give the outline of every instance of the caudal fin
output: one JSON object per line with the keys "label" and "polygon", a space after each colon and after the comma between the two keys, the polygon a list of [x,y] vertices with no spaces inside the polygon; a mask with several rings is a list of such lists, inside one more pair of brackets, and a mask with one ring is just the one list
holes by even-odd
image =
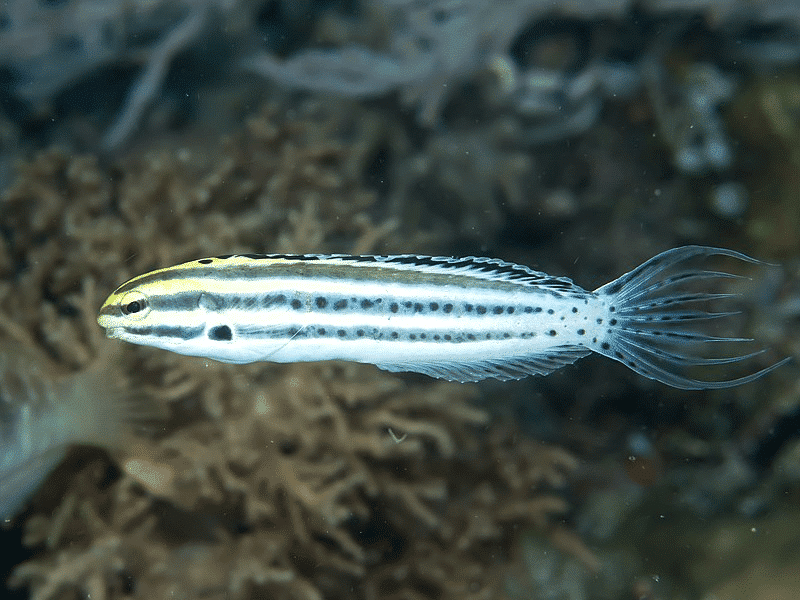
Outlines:
{"label": "caudal fin", "polygon": [[607,298],[610,312],[608,334],[600,352],[622,363],[644,376],[681,389],[713,389],[730,387],[750,382],[786,363],[788,358],[750,374],[730,379],[704,380],[692,378],[685,373],[695,367],[718,367],[752,359],[765,351],[741,352],[726,356],[715,355],[714,350],[722,345],[738,347],[753,340],[746,338],[720,336],[709,333],[710,322],[734,315],[737,311],[711,312],[705,309],[709,302],[734,297],[738,294],[704,291],[698,291],[697,283],[707,286],[714,280],[739,278],[740,276],[722,271],[704,270],[691,267],[692,260],[718,256],[730,257],[749,263],[761,262],[735,251],[715,247],[686,246],[663,252],[626,274],[596,290],[598,296]]}

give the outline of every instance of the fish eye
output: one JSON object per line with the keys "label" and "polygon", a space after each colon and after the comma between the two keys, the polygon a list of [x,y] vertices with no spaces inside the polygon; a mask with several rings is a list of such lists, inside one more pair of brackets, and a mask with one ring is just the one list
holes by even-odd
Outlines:
{"label": "fish eye", "polygon": [[143,318],[149,311],[149,305],[146,296],[140,292],[136,291],[132,291],[124,295],[120,301],[120,309],[123,315],[129,316],[136,319]]}

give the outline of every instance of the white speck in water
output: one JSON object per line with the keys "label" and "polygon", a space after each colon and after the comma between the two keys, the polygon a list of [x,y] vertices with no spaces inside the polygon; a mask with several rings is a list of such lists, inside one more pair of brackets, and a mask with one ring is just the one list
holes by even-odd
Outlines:
{"label": "white speck in water", "polygon": [[726,182],[715,187],[711,194],[711,209],[717,216],[728,219],[736,219],[742,217],[748,208],[748,194],[745,186],[737,182]]}

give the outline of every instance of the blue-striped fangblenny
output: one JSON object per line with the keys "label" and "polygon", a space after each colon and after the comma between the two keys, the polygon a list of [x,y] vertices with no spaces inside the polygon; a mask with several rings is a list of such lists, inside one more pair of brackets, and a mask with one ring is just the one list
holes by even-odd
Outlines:
{"label": "blue-striped fangblenny", "polygon": [[98,321],[109,337],[230,363],[315,361],[334,359],[371,363],[389,371],[413,371],[451,380],[475,381],[490,377],[506,380],[552,371],[594,351],[621,362],[642,375],[676,387],[688,389],[719,388],[750,382],[783,362],[734,379],[699,380],[685,372],[693,367],[723,365],[749,359],[760,352],[708,357],[708,349],[723,342],[739,344],[750,340],[716,336],[704,331],[704,323],[734,313],[701,311],[703,304],[732,294],[690,289],[733,274],[691,268],[687,261],[721,255],[749,262],[758,262],[733,250],[688,245],[662,253],[628,273],[592,292],[570,281],[499,260],[469,257],[306,255],[235,255],[201,259],[148,273],[128,281],[111,294],[100,310]]}

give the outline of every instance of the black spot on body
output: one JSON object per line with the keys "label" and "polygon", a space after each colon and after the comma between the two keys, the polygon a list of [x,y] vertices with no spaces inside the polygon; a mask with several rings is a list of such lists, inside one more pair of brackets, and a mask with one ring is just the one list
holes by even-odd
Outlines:
{"label": "black spot on body", "polygon": [[265,296],[261,299],[261,303],[264,308],[266,308],[284,303],[286,299],[284,295],[269,295]]}
{"label": "black spot on body", "polygon": [[601,348],[605,350],[607,350],[610,348],[610,344],[608,342],[604,342],[601,344]]}
{"label": "black spot on body", "polygon": [[584,329],[578,329],[577,331],[578,335],[585,335],[585,333],[586,333]]}
{"label": "black spot on body", "polygon": [[410,309],[412,306],[412,302],[410,301],[405,301],[403,304],[406,309]]}
{"label": "black spot on body", "polygon": [[497,315],[501,314],[504,312],[504,308],[501,306],[497,306],[493,308],[493,313]]}
{"label": "black spot on body", "polygon": [[[466,304],[465,307],[465,311],[468,312],[472,312],[472,311],[474,308],[475,307],[471,304]],[[445,312],[449,312],[446,307],[445,308]]]}
{"label": "black spot on body", "polygon": [[578,308],[577,307],[573,307],[572,309],[572,313],[576,313],[578,312]]}
{"label": "black spot on body", "polygon": [[506,308],[507,315],[508,314],[512,314],[515,312],[515,308],[510,306]]}
{"label": "black spot on body", "polygon": [[551,330],[548,333],[551,337],[555,337],[557,334],[556,330]]}
{"label": "black spot on body", "polygon": [[324,309],[327,305],[328,302],[326,298],[322,297],[317,297],[315,300],[316,306],[320,309]]}
{"label": "black spot on body", "polygon": [[325,328],[318,328],[317,331],[320,336],[322,336],[326,335],[326,331]]}
{"label": "black spot on body", "polygon": [[398,303],[394,302],[390,304],[390,309],[392,313],[396,313],[399,311],[399,307]]}
{"label": "black spot on body", "polygon": [[438,310],[439,308],[439,304],[435,302],[431,302],[429,305],[430,310],[433,312]]}
{"label": "black spot on body", "polygon": [[414,306],[414,311],[415,313],[419,313],[423,311],[423,305],[420,303],[415,303]]}
{"label": "black spot on body", "polygon": [[485,306],[479,305],[476,310],[477,313],[482,315],[486,313],[487,312],[487,308]]}
{"label": "black spot on body", "polygon": [[398,332],[394,331],[391,334],[391,338],[393,339],[397,339],[399,336]]}
{"label": "black spot on body", "polygon": [[209,330],[208,335],[209,339],[217,341],[230,341],[232,338],[232,332],[229,326],[225,325],[222,325],[213,327]]}
{"label": "black spot on body", "polygon": [[367,309],[372,308],[374,304],[373,302],[367,299],[363,299],[360,304],[361,308],[366,310]]}
{"label": "black spot on body", "polygon": [[363,337],[365,334],[364,330],[360,329],[358,330],[357,331],[357,336],[359,337]]}
{"label": "black spot on body", "polygon": [[534,310],[535,313],[541,313],[543,311],[542,307],[536,307]]}
{"label": "black spot on body", "polygon": [[533,307],[529,306],[527,306],[524,308],[524,312],[527,314],[529,314],[533,312]]}
{"label": "black spot on body", "polygon": [[473,341],[475,340],[475,335],[473,334],[467,334],[467,336],[466,336],[468,340]]}
{"label": "black spot on body", "polygon": [[550,315],[553,315],[554,314],[554,310],[552,309],[548,309],[547,313]]}
{"label": "black spot on body", "polygon": [[611,324],[612,326],[617,324],[617,319],[611,319],[609,322],[610,326]]}
{"label": "black spot on body", "polygon": [[333,305],[334,310],[340,310],[346,308],[348,304],[348,302],[345,298],[340,300],[336,301]]}
{"label": "black spot on body", "polygon": [[444,337],[445,341],[450,341],[452,340],[452,336],[448,334],[445,334]]}
{"label": "black spot on body", "polygon": [[337,331],[337,335],[340,337],[345,337],[347,334],[345,330],[341,329]]}
{"label": "black spot on body", "polygon": [[291,302],[291,307],[296,310],[299,310],[302,306],[303,305],[301,301],[300,300],[295,298]]}
{"label": "black spot on body", "polygon": [[416,340],[416,335],[412,333],[412,334],[409,335],[409,339],[412,340]]}

